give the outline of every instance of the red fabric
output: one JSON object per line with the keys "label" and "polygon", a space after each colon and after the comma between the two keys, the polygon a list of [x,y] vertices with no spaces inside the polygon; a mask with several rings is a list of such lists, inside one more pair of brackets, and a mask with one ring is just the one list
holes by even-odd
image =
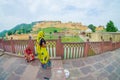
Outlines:
{"label": "red fabric", "polygon": [[34,59],[34,55],[32,53],[30,56],[30,60],[33,60]]}
{"label": "red fabric", "polygon": [[25,53],[29,55],[30,54],[32,54],[32,50],[28,48],[28,49],[25,50]]}
{"label": "red fabric", "polygon": [[34,60],[34,55],[32,50],[28,47],[27,47],[24,52],[25,54],[25,59]]}

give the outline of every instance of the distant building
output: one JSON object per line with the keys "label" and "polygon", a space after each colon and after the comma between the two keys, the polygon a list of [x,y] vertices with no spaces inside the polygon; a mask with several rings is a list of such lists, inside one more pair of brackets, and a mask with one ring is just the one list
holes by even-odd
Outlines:
{"label": "distant building", "polygon": [[110,37],[111,38],[113,42],[120,42],[120,32],[94,32],[96,33],[91,33],[90,36],[91,36],[90,41],[102,41],[102,40],[106,41],[110,41]]}
{"label": "distant building", "polygon": [[84,31],[87,33],[91,33],[92,31],[92,30],[88,28],[88,29]]}
{"label": "distant building", "polygon": [[96,27],[95,31],[98,32],[102,32],[104,30],[104,26],[99,26],[97,27]]}

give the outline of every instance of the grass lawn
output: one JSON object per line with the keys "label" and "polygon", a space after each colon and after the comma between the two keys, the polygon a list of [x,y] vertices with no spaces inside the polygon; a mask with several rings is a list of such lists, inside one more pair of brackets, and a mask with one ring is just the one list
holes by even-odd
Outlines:
{"label": "grass lawn", "polygon": [[54,36],[50,35],[52,36],[48,35],[45,35],[45,39],[47,40],[58,39],[58,36]]}
{"label": "grass lawn", "polygon": [[[51,35],[55,32],[54,31],[60,32],[66,30],[65,28],[61,28],[51,27],[47,27],[49,28],[44,28],[41,30],[45,32],[45,39],[48,40],[54,39],[58,39],[58,36],[57,36],[53,35],[55,36]],[[85,42],[78,36],[74,37],[72,36],[62,36],[61,38],[62,42]]]}
{"label": "grass lawn", "polygon": [[62,31],[64,29],[60,28],[50,27],[46,28],[41,29],[46,33],[50,34],[51,33],[49,32],[54,33],[55,30],[58,32]]}

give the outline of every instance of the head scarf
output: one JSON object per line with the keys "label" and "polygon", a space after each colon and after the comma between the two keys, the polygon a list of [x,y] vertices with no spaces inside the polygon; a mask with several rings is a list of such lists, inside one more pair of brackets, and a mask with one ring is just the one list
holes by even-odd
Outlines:
{"label": "head scarf", "polygon": [[45,37],[44,36],[44,32],[43,31],[39,31],[38,35],[37,36],[37,42],[39,42],[41,38]]}

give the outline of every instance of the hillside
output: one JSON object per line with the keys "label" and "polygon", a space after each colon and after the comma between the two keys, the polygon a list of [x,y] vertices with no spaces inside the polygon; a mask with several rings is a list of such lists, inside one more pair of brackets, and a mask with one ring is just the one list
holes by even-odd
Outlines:
{"label": "hillside", "polygon": [[47,21],[39,23],[38,23],[35,25],[34,26],[32,30],[35,32],[42,28],[54,27],[58,28],[62,28],[63,30],[63,28],[72,29],[76,29],[82,31],[84,31],[88,29],[88,27],[80,23],[74,23],[70,22],[66,23],[62,23],[61,21]]}
{"label": "hillside", "polygon": [[16,25],[16,26],[9,30],[5,30],[1,32],[0,33],[0,37],[5,37],[7,33],[8,35],[21,34],[26,34],[31,32],[32,31],[32,27],[37,23],[43,22],[41,21],[35,21],[37,22],[33,22],[29,24],[24,23]]}
{"label": "hillside", "polygon": [[[2,32],[0,33],[0,37],[5,36],[6,36],[7,39],[10,39],[12,37],[15,39],[25,39],[23,38],[30,36],[28,35],[32,35],[34,38],[35,39],[37,35],[37,33],[41,30],[43,30],[46,34],[48,36],[54,35],[54,36],[58,35],[57,36],[61,35],[64,36],[62,35],[67,36],[75,36],[79,34],[81,32],[85,32],[90,31],[89,28],[81,23],[77,23],[71,22],[63,23],[60,21],[35,21],[37,22],[33,22],[30,24],[26,24],[24,23],[17,25],[13,28],[7,31]],[[96,30],[101,31],[105,28],[102,26],[99,27],[96,27]]]}
{"label": "hillside", "polygon": [[8,31],[7,30],[3,30],[5,31],[0,32],[0,37],[4,37]]}

